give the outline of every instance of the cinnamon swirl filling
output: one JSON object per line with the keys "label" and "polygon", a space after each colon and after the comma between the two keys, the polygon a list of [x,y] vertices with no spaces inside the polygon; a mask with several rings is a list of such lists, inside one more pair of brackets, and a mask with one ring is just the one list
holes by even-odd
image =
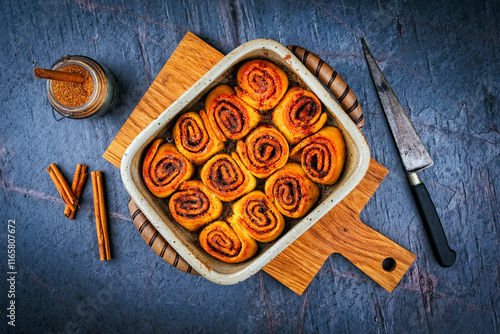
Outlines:
{"label": "cinnamon swirl filling", "polygon": [[195,164],[201,164],[218,152],[224,149],[224,143],[217,139],[216,135],[211,135],[207,129],[201,116],[194,112],[188,112],[180,117],[176,123],[173,130],[175,143],[179,151],[190,161]]}
{"label": "cinnamon swirl filling", "polygon": [[174,219],[183,227],[190,231],[196,231],[203,226],[216,219],[222,214],[223,208],[222,202],[200,181],[193,180],[182,183],[178,191],[171,196],[169,203],[169,209]]}
{"label": "cinnamon swirl filling", "polygon": [[232,88],[226,85],[220,85],[213,89],[209,94],[205,102],[205,109],[209,122],[207,126],[211,126],[215,134],[219,140],[224,141],[228,139],[236,140],[244,137],[256,126],[260,123],[262,117],[256,110],[237,97]]}
{"label": "cinnamon swirl filling", "polygon": [[326,122],[327,117],[326,113],[322,113],[321,103],[316,95],[299,87],[294,87],[289,89],[285,96],[273,112],[273,121],[291,145],[294,145],[304,138],[320,130]]}
{"label": "cinnamon swirl filling", "polygon": [[238,222],[245,232],[258,241],[263,242],[269,242],[276,239],[282,232],[284,228],[284,221],[283,217],[276,207],[262,191],[253,191],[236,202],[232,207],[234,214],[243,219],[238,221]]}
{"label": "cinnamon swirl filling", "polygon": [[256,181],[253,175],[248,171],[239,158],[237,154],[233,151],[232,155],[224,154],[218,154],[205,163],[200,172],[200,176],[204,184],[221,200],[225,202],[229,202],[248,193],[254,189],[256,185]]}
{"label": "cinnamon swirl filling", "polygon": [[201,246],[207,253],[220,260],[229,263],[237,263],[242,262],[252,257],[257,251],[257,242],[245,233],[238,224],[229,224],[223,221],[215,221],[203,229],[199,237],[199,241]]}
{"label": "cinnamon swirl filling", "polygon": [[236,149],[242,161],[251,173],[255,176],[261,178],[266,178],[276,170],[284,166],[288,159],[289,151],[289,147],[287,142],[283,135],[273,127],[269,125],[263,125],[254,130],[244,141],[238,141]]}
{"label": "cinnamon swirl filling", "polygon": [[235,87],[236,95],[255,109],[264,110],[268,110],[274,108],[285,94],[288,88],[289,81],[287,76],[279,67],[268,61],[260,59],[256,59],[247,62],[240,67],[237,73],[237,79],[239,87]]}
{"label": "cinnamon swirl filling", "polygon": [[315,134],[305,139],[295,146],[290,153],[290,158],[296,161],[300,161],[305,172],[314,182],[329,185],[334,184],[339,178],[344,167],[346,153],[344,140],[342,134],[338,128],[332,127],[325,127]]}
{"label": "cinnamon swirl filling", "polygon": [[267,179],[264,187],[265,193],[283,215],[294,218],[302,217],[308,212],[319,197],[319,190],[316,184],[309,179],[299,164],[295,163],[287,163],[285,166],[274,173]]}
{"label": "cinnamon swirl filling", "polygon": [[188,180],[192,175],[194,170],[192,164],[176,149],[175,145],[168,143],[164,143],[164,139],[160,138],[154,141],[147,153],[143,163],[143,179],[148,189],[156,196],[162,198],[167,197],[175,191],[183,181]]}

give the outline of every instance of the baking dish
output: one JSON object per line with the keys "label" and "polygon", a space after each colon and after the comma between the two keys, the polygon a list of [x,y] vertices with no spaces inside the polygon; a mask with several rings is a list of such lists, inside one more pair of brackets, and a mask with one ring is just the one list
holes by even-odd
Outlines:
{"label": "baking dish", "polygon": [[[266,39],[258,39],[246,43],[235,49],[218,63],[163,112],[132,141],[123,156],[121,163],[121,178],[128,193],[151,223],[165,239],[193,268],[210,281],[220,284],[233,284],[243,281],[259,271],[354,189],[364,176],[368,168],[370,157],[369,148],[363,136],[352,120],[348,117],[339,105],[307,68],[284,46],[274,41]],[[262,58],[271,61],[282,68],[290,78],[291,86],[299,85],[315,93],[322,103],[328,118],[327,124],[337,126],[341,131],[345,139],[347,153],[345,165],[340,179],[335,185],[321,188],[323,193],[317,203],[307,215],[299,219],[289,219],[284,233],[274,242],[259,245],[259,250],[256,256],[242,263],[236,264],[227,264],[212,257],[201,248],[198,241],[198,234],[185,230],[173,220],[168,211],[168,200],[157,198],[149,192],[142,179],[142,160],[146,151],[153,140],[158,137],[168,137],[177,117],[187,111],[198,111],[202,108],[205,97],[211,89],[222,83],[234,84],[230,82],[241,63],[254,58]]]}

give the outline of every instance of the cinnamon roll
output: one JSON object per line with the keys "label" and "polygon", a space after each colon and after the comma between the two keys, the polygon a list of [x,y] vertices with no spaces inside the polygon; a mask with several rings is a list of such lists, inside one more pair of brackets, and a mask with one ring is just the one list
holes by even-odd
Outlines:
{"label": "cinnamon roll", "polygon": [[189,112],[180,116],[173,129],[174,138],[176,146],[180,152],[182,154],[191,162],[195,164],[201,164],[220,151],[224,150],[224,143],[217,138],[210,127],[206,127],[200,115],[194,112]]}
{"label": "cinnamon roll", "polygon": [[181,184],[178,191],[174,193],[170,199],[169,204],[170,212],[175,220],[183,227],[190,231],[196,231],[203,226],[216,219],[222,214],[223,208],[223,203],[200,181],[194,180],[190,180]]}
{"label": "cinnamon roll", "polygon": [[261,110],[268,110],[274,108],[285,94],[288,88],[289,80],[285,73],[276,65],[268,61],[260,59],[256,59],[247,62],[240,67],[237,73],[237,80],[239,87],[235,87],[236,95],[254,108]]}
{"label": "cinnamon roll", "polygon": [[189,179],[192,175],[194,170],[193,166],[177,149],[174,144],[168,143],[164,143],[165,139],[159,138],[153,142],[144,159],[142,172],[144,181],[148,189],[156,196],[162,198],[168,197],[171,194],[179,187],[180,183]]}
{"label": "cinnamon roll", "polygon": [[289,89],[287,93],[273,112],[273,122],[283,134],[288,141],[290,145],[294,145],[306,137],[320,130],[326,122],[327,117],[326,113],[322,113],[321,104],[316,95],[299,87],[294,87]]}
{"label": "cinnamon roll", "polygon": [[[234,215],[227,218],[228,221],[238,223],[246,233],[256,240],[262,242],[269,242],[275,240],[283,231],[285,225],[283,216],[276,207],[262,191],[253,191],[237,201],[233,204],[232,208]],[[242,219],[235,219],[236,216]]]}
{"label": "cinnamon roll", "polygon": [[204,228],[200,234],[199,239],[200,245],[207,253],[220,260],[229,263],[237,263],[242,262],[252,257],[257,251],[257,242],[243,231],[241,227],[237,224],[229,224],[223,221],[215,221]]}
{"label": "cinnamon roll", "polygon": [[285,166],[274,173],[266,180],[264,188],[265,193],[283,215],[294,218],[302,217],[308,212],[319,197],[319,190],[317,185],[309,179],[299,163],[287,163]]}
{"label": "cinnamon roll", "polygon": [[345,160],[345,143],[342,134],[338,128],[332,127],[325,127],[315,134],[303,140],[290,151],[290,158],[295,161],[300,161],[303,169],[310,179],[317,183],[330,185],[335,183],[339,178],[343,168]]}
{"label": "cinnamon roll", "polygon": [[[205,103],[206,118],[210,121],[204,125],[211,126],[215,134],[219,140],[224,141],[228,139],[236,140],[244,137],[254,128],[260,123],[262,117],[259,112],[238,98],[232,88],[226,85],[219,85],[210,92],[207,97]],[[205,117],[205,112],[201,112],[202,117]]]}
{"label": "cinnamon roll", "polygon": [[221,200],[225,202],[230,202],[248,193],[254,189],[256,185],[256,178],[248,171],[235,152],[230,155],[226,154],[219,154],[213,157],[205,163],[200,172],[201,181]]}
{"label": "cinnamon roll", "polygon": [[251,173],[258,178],[266,178],[276,170],[284,166],[288,160],[289,152],[289,147],[287,141],[280,132],[270,125],[262,125],[256,129],[243,141],[241,140],[237,142],[236,149],[242,161]]}

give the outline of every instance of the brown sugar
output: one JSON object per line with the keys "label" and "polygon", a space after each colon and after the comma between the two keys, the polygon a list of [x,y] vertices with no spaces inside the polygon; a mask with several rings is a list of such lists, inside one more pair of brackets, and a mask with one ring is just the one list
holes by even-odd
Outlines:
{"label": "brown sugar", "polygon": [[82,105],[89,100],[94,88],[93,85],[93,80],[89,72],[84,68],[78,65],[69,65],[60,69],[60,71],[79,74],[84,77],[83,83],[74,83],[62,81],[52,81],[52,88],[55,98],[62,104],[68,107],[77,107]]}

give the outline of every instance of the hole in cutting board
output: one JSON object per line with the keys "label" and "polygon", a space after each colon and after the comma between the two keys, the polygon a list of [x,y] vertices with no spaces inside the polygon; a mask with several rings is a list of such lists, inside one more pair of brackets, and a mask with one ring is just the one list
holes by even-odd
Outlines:
{"label": "hole in cutting board", "polygon": [[393,258],[389,257],[385,259],[384,259],[382,263],[382,268],[386,271],[390,272],[394,270],[396,267],[396,262]]}

